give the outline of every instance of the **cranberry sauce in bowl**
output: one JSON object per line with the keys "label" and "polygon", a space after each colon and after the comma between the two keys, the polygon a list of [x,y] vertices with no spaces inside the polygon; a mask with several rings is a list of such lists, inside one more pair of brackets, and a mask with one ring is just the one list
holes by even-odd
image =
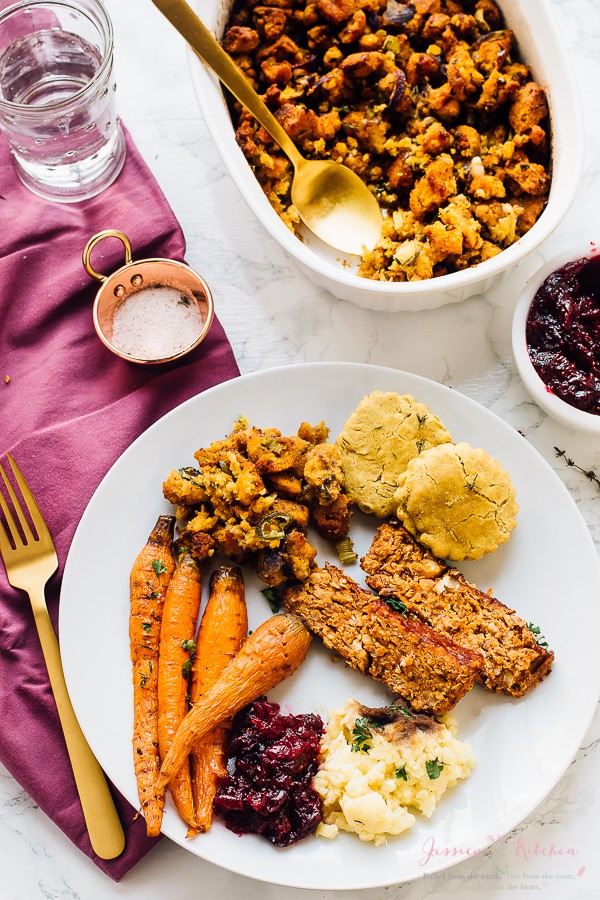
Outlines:
{"label": "cranberry sauce in bowl", "polygon": [[549,391],[572,406],[585,412],[600,416],[600,256],[592,256],[569,262],[552,272],[539,287],[531,304],[526,323],[527,348],[532,364]]}
{"label": "cranberry sauce in bowl", "polygon": [[227,753],[227,775],[220,780],[214,807],[228,828],[238,834],[251,833],[261,834],[278,847],[285,847],[314,832],[322,817],[321,797],[312,786],[312,777],[316,773],[323,722],[317,714],[281,715],[279,705],[260,698],[235,716]]}

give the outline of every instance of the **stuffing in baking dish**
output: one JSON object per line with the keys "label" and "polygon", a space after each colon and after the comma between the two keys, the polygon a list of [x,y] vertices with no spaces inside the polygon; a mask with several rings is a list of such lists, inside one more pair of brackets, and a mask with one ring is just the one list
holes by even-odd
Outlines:
{"label": "stuffing in baking dish", "polygon": [[[382,240],[373,251],[364,253],[358,274],[371,279],[397,282],[427,279],[470,267],[499,253],[531,228],[546,206],[550,183],[550,146],[548,104],[543,88],[532,79],[529,68],[520,60],[514,33],[507,29],[495,0],[424,0],[402,3],[392,0],[271,0],[267,3],[243,0],[234,5],[223,39],[224,46],[302,151],[310,158],[341,161],[359,174],[377,197],[385,214]],[[289,195],[293,168],[276,143],[244,108],[233,106],[237,140],[273,207],[292,230],[300,220]]]}

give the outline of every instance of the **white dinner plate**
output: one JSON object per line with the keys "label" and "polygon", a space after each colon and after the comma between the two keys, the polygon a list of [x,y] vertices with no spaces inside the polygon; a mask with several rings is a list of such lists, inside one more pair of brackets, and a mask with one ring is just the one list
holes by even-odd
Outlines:
{"label": "white dinner plate", "polygon": [[[478,764],[471,777],[445,796],[430,820],[421,815],[410,831],[378,848],[346,833],[333,840],[311,837],[281,851],[257,836],[235,836],[217,821],[209,833],[186,842],[186,829],[168,800],[163,825],[164,833],[192,853],[232,871],[265,881],[302,888],[347,889],[389,885],[439,871],[480,851],[511,830],[536,807],[558,781],[578,749],[592,717],[600,691],[597,643],[600,626],[600,567],[590,535],[570,495],[549,466],[518,432],[475,402],[440,384],[396,370],[349,363],[314,363],[258,372],[217,386],[183,403],[142,434],[113,466],[96,491],[77,529],[66,565],[60,608],[60,639],[66,678],[75,710],[87,739],[106,773],[134,807],[138,805],[132,758],[132,683],[128,642],[129,572],[158,515],[171,509],[162,496],[161,484],[171,469],[194,464],[193,451],[229,433],[236,418],[244,414],[252,424],[293,433],[302,421],[326,421],[334,438],[362,397],[375,389],[412,394],[439,415],[456,440],[467,441],[495,455],[510,473],[520,506],[518,525],[509,542],[484,559],[461,566],[468,578],[518,611],[525,620],[540,626],[557,659],[550,677],[521,700],[490,694],[477,685],[455,708],[460,738],[471,743]],[[314,639],[306,661],[293,677],[268,696],[290,712],[326,712],[353,697],[371,706],[388,698],[385,689],[347,667]],[[271,614],[256,579],[247,568],[245,575],[251,629]],[[366,552],[378,520],[356,515],[351,530],[359,556]],[[320,541],[318,562],[336,555]],[[357,563],[346,570],[364,584]]]}

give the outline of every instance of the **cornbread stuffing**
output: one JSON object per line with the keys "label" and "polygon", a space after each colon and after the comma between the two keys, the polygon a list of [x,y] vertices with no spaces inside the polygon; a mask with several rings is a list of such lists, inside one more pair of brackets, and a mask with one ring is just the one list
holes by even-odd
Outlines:
{"label": "cornbread stuffing", "polygon": [[347,491],[363,511],[383,517],[394,513],[397,505],[394,499],[399,477],[405,470],[410,460],[428,448],[451,441],[451,436],[439,419],[423,404],[418,402],[410,395],[403,396],[390,392],[375,391],[363,398],[347,421],[336,442]]}
{"label": "cornbread stuffing", "polygon": [[[529,67],[520,61],[514,33],[506,27],[495,0],[369,0],[365,5],[352,0],[240,0],[235,4],[223,38],[224,46],[290,136],[309,158],[342,162],[363,178],[386,212],[382,239],[373,251],[364,253],[359,275],[376,280],[401,282],[426,279],[467,268],[495,256],[530,229],[545,207],[550,187],[550,167],[548,105],[543,88],[532,79]],[[278,146],[249,113],[238,105],[233,108],[237,140],[273,207],[291,229],[300,221],[290,195],[292,167]]]}
{"label": "cornbread stuffing", "polygon": [[441,723],[431,716],[416,714],[401,700],[386,708],[373,710],[363,707],[355,700],[349,700],[345,706],[332,712],[321,746],[320,763],[313,785],[323,799],[323,822],[317,827],[317,836],[335,838],[340,830],[357,834],[361,840],[383,845],[389,836],[399,835],[410,828],[417,819],[413,813],[420,812],[430,818],[444,793],[470,774],[475,764],[471,748],[456,738],[456,726],[454,718],[447,715]]}
{"label": "cornbread stuffing", "polygon": [[515,527],[518,508],[509,475],[496,460],[485,451],[463,442],[458,444],[443,444],[426,450],[410,462],[399,478],[395,499],[398,503],[397,516],[411,534],[430,549],[437,557],[455,560],[478,559],[509,539],[510,533]]}
{"label": "cornbread stuffing", "polygon": [[276,428],[261,429],[249,426],[247,420],[241,416],[229,436],[195,452],[197,467],[183,467],[170,473],[163,485],[164,498],[177,505],[181,533],[178,544],[190,549],[197,558],[202,559],[217,552],[238,562],[253,557],[260,578],[269,586],[277,586],[291,578],[301,581],[308,577],[314,565],[316,551],[305,534],[310,521],[326,539],[339,540],[348,534],[352,502],[343,489],[340,461],[335,445],[327,443],[328,430],[323,421],[315,427],[303,422],[295,435],[285,436]]}

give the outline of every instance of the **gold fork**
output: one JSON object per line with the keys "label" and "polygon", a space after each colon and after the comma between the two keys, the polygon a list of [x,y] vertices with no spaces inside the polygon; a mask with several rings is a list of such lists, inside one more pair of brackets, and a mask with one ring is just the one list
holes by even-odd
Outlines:
{"label": "gold fork", "polygon": [[16,494],[2,466],[0,472],[21,527],[21,534],[0,488],[0,504],[6,523],[5,528],[0,521],[0,554],[3,558],[10,584],[28,593],[50,681],[65,739],[92,847],[99,858],[113,859],[123,851],[125,843],[124,833],[103,772],[84,737],[70,701],[63,673],[58,643],[45,602],[44,587],[59,565],[51,536],[25,479],[11,455],[6,454],[38,537],[32,532]]}

